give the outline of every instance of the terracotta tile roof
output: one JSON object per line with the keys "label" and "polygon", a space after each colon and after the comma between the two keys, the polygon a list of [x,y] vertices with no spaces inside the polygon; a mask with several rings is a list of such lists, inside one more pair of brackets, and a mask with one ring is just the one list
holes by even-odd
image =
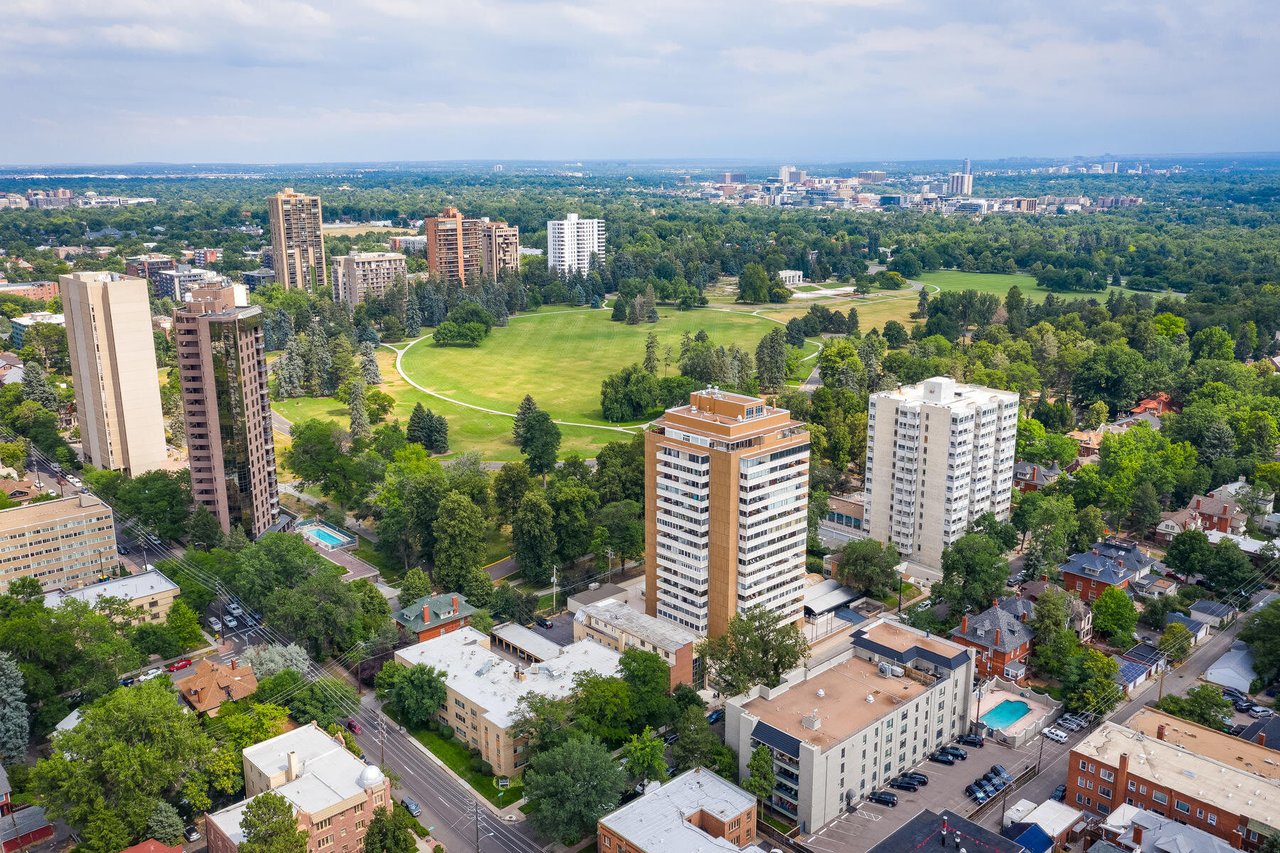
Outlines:
{"label": "terracotta tile roof", "polygon": [[192,667],[190,675],[175,682],[175,687],[197,713],[215,712],[223,702],[243,699],[257,691],[258,682],[250,666],[228,666],[203,658]]}

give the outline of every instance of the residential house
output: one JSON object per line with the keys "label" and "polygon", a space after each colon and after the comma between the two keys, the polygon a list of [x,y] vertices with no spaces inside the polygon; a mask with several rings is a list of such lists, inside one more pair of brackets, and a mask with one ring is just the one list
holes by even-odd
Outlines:
{"label": "residential house", "polygon": [[55,828],[47,818],[43,808],[33,806],[12,810],[0,823],[0,853],[13,853],[52,838],[55,834]]}
{"label": "residential house", "polygon": [[39,488],[33,480],[29,479],[17,480],[4,478],[0,480],[0,491],[10,500],[17,504],[23,504],[42,494],[43,490]]}
{"label": "residential house", "polygon": [[695,650],[700,637],[692,631],[671,621],[649,616],[616,599],[607,599],[600,602],[581,606],[575,614],[573,622],[573,637],[575,641],[589,639],[603,644],[621,654],[631,647],[659,655],[669,667],[671,689],[683,683],[699,688],[704,682],[702,662]]}
{"label": "residential house", "polygon": [[1162,574],[1166,570],[1161,562],[1143,553],[1134,542],[1113,538],[1109,538],[1093,545],[1089,551],[1073,555],[1060,567],[1063,586],[1067,591],[1076,593],[1083,601],[1091,603],[1107,588],[1114,586],[1127,591],[1132,581],[1152,570]]}
{"label": "residential house", "polygon": [[152,569],[138,574],[112,579],[65,591],[57,590],[47,593],[44,598],[45,606],[52,609],[57,607],[65,600],[74,598],[95,607],[101,600],[112,599],[126,604],[136,612],[125,621],[135,625],[164,622],[180,591],[179,586],[159,571]]}
{"label": "residential house", "polygon": [[1239,738],[1245,740],[1274,751],[1280,751],[1280,715],[1274,715],[1256,720],[1247,726],[1245,730],[1239,734]]}
{"label": "residential house", "polygon": [[243,770],[246,800],[209,815],[206,824],[208,853],[235,853],[245,838],[241,822],[249,801],[268,790],[285,798],[292,806],[299,829],[307,834],[307,853],[361,853],[368,825],[376,809],[392,807],[390,783],[377,766],[368,765],[347,750],[341,737],[330,736],[313,723],[243,749]]}
{"label": "residential house", "polygon": [[1253,682],[1258,678],[1253,665],[1253,654],[1245,642],[1237,640],[1232,643],[1231,648],[1222,654],[1203,674],[1203,679],[1209,683],[1224,687],[1230,687],[1245,693],[1250,692]]}
{"label": "residential house", "polygon": [[[1114,849],[1136,853],[1233,853],[1236,849],[1232,844],[1205,831],[1151,811],[1125,804],[1113,811],[1099,826],[1104,838],[1097,843],[1114,845]],[[1095,853],[1095,849],[1090,847],[1090,853]]]}
{"label": "residential house", "polygon": [[242,666],[235,659],[228,664],[223,664],[212,659],[206,658],[195,663],[190,670],[190,674],[174,682],[174,687],[195,712],[215,716],[222,703],[246,698],[257,690],[258,683],[251,666]]}
{"label": "residential house", "polygon": [[961,645],[976,650],[975,663],[976,674],[981,679],[998,676],[1022,685],[1026,675],[1026,660],[1030,653],[1033,632],[1028,624],[1030,607],[1020,609],[1017,614],[1000,606],[998,602],[990,608],[972,617],[968,613],[962,616],[960,625],[951,631],[952,640]]}
{"label": "residential house", "polygon": [[1055,461],[1047,466],[1042,464],[1023,461],[1016,461],[1013,467],[1013,479],[1015,488],[1022,492],[1030,492],[1037,491],[1055,482],[1061,475],[1061,469]]}
{"label": "residential house", "polygon": [[1138,402],[1129,412],[1133,415],[1151,414],[1158,417],[1165,414],[1180,411],[1180,407],[1176,406],[1167,392],[1158,392],[1153,395]]}
{"label": "residential house", "polygon": [[1209,636],[1208,624],[1181,613],[1168,613],[1165,622],[1166,627],[1175,623],[1183,625],[1191,633],[1193,646],[1197,645]]}
{"label": "residential house", "polygon": [[1130,696],[1134,689],[1148,682],[1153,674],[1151,668],[1141,663],[1134,662],[1113,654],[1112,659],[1116,661],[1118,669],[1114,679],[1122,688],[1126,697]]}
{"label": "residential house", "polygon": [[757,799],[736,785],[703,768],[692,768],[663,785],[651,785],[643,795],[599,819],[597,830],[597,849],[603,853],[678,853],[755,850]]}
{"label": "residential house", "polygon": [[470,605],[463,596],[457,593],[428,595],[418,599],[395,613],[395,622],[408,634],[415,635],[419,641],[425,641],[469,625],[476,608]]}
{"label": "residential house", "polygon": [[12,787],[5,770],[0,764],[0,817],[7,815],[12,809]]}
{"label": "residential house", "polygon": [[182,853],[183,848],[181,844],[172,846],[166,845],[154,839],[150,839],[124,849],[119,853]]}
{"label": "residential house", "polygon": [[1133,580],[1130,585],[1130,589],[1136,594],[1151,598],[1164,597],[1170,596],[1177,592],[1178,586],[1174,580],[1152,572],[1146,574]]}
{"label": "residential house", "polygon": [[1244,509],[1250,513],[1255,522],[1260,523],[1273,508],[1276,496],[1274,492],[1264,487],[1250,485],[1242,474],[1237,480],[1224,484],[1208,493],[1211,497],[1220,498],[1231,497]]}
{"label": "residential house", "polygon": [[16,384],[22,381],[25,372],[23,363],[20,357],[10,352],[0,352],[0,385]]}
{"label": "residential house", "polygon": [[1172,512],[1162,513],[1162,519],[1154,530],[1155,541],[1169,543],[1177,534],[1186,530],[1195,529],[1240,535],[1244,534],[1249,515],[1230,492],[1218,490],[1207,495],[1194,495],[1185,508]]}
{"label": "residential house", "polygon": [[1199,599],[1189,607],[1191,618],[1201,621],[1214,628],[1220,628],[1238,615],[1236,609],[1229,604],[1203,599]]}
{"label": "residential house", "polygon": [[[1091,608],[1081,600],[1077,594],[1069,593],[1069,610],[1068,625],[1082,643],[1087,642],[1092,638],[1092,623],[1093,619]],[[1019,592],[1019,596],[1034,603],[1047,587],[1062,588],[1052,583],[1043,575],[1040,580],[1027,582],[1021,585]]]}
{"label": "residential house", "polygon": [[1120,655],[1122,659],[1145,666],[1154,675],[1158,674],[1168,668],[1167,656],[1154,644],[1145,641],[1135,645]]}
{"label": "residential house", "polygon": [[[1066,846],[1073,829],[1079,824],[1084,816],[1082,811],[1064,803],[1050,799],[1035,807],[1025,816],[1021,818],[1020,823],[1037,827],[1050,839],[1052,845]],[[1022,838],[1019,834],[1016,838]]]}

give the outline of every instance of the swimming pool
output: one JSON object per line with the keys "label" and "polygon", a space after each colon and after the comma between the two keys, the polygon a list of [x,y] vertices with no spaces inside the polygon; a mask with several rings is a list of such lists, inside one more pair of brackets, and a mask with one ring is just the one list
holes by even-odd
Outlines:
{"label": "swimming pool", "polygon": [[346,549],[357,543],[354,537],[342,531],[322,523],[314,523],[303,526],[299,532],[315,543],[329,549]]}
{"label": "swimming pool", "polygon": [[1018,721],[1030,711],[1030,707],[1026,702],[1019,700],[1004,700],[999,705],[979,717],[982,723],[993,729],[1003,729]]}

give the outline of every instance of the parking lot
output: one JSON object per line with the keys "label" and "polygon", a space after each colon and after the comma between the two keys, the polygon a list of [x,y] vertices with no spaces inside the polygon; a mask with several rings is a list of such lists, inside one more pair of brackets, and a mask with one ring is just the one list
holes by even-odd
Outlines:
{"label": "parking lot", "polygon": [[854,812],[847,812],[812,835],[799,837],[803,844],[820,853],[844,853],[852,849],[867,849],[887,837],[926,807],[934,811],[946,810],[962,816],[968,816],[979,805],[964,793],[964,788],[989,770],[993,764],[1001,764],[1015,777],[1035,763],[1042,738],[1037,738],[1035,742],[1020,749],[1011,748],[988,740],[984,748],[968,748],[968,759],[948,766],[926,760],[911,768],[929,776],[929,784],[914,792],[880,788],[898,795],[898,806],[892,807],[862,802]]}

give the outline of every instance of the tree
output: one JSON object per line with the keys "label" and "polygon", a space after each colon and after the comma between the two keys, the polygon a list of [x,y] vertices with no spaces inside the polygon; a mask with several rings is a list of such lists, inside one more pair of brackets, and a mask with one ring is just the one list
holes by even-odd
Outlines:
{"label": "tree", "polygon": [[622,755],[627,774],[631,780],[642,784],[651,781],[667,781],[666,768],[667,764],[665,755],[666,745],[655,733],[651,727],[645,726],[640,735],[632,735],[622,749]]}
{"label": "tree", "polygon": [[542,491],[532,490],[525,494],[512,521],[512,545],[515,558],[528,580],[537,586],[548,583],[556,563],[557,545],[554,516],[552,509]]}
{"label": "tree", "polygon": [[1137,486],[1130,509],[1129,520],[1130,529],[1140,536],[1144,536],[1150,530],[1160,521],[1162,507],[1154,485],[1148,481],[1142,481]]}
{"label": "tree", "polygon": [[359,352],[362,378],[367,385],[378,385],[383,381],[376,358],[374,344],[368,340],[360,344]]}
{"label": "tree", "polygon": [[59,407],[57,393],[48,380],[45,370],[38,362],[27,360],[23,365],[22,393],[24,400],[32,401],[51,411],[57,411]]}
{"label": "tree", "polygon": [[1123,693],[1115,678],[1120,668],[1114,659],[1095,649],[1085,647],[1082,652],[1070,660],[1062,679],[1066,705],[1072,712],[1087,711],[1103,717],[1122,699]]}
{"label": "tree", "polygon": [[896,569],[901,560],[899,553],[893,545],[883,545],[872,538],[849,541],[841,551],[839,561],[836,567],[836,575],[841,582],[857,590],[866,592],[877,598],[882,598],[895,590],[895,582],[899,582]]}
{"label": "tree", "polygon": [[1280,601],[1274,601],[1248,616],[1238,636],[1249,645],[1254,657],[1254,666],[1257,673],[1264,683],[1272,683],[1280,673]]}
{"label": "tree", "polygon": [[953,612],[961,612],[966,607],[979,611],[986,609],[992,600],[1003,594],[1009,570],[999,545],[991,538],[982,534],[968,533],[944,550],[942,557],[943,580],[938,591],[940,596],[950,604]]}
{"label": "tree", "polygon": [[677,720],[673,730],[679,737],[672,746],[672,759],[675,767],[681,772],[695,767],[705,767],[726,778],[734,778],[737,771],[737,761],[733,751],[722,742],[712,729],[706,718],[705,709],[700,706],[690,706],[685,709]]}
{"label": "tree", "polygon": [[435,717],[446,702],[445,674],[430,666],[419,664],[409,668],[397,681],[392,692],[392,698],[403,722],[412,727],[421,727]]}
{"label": "tree", "polygon": [[1038,501],[1027,520],[1030,543],[1024,556],[1024,570],[1027,576],[1036,576],[1050,567],[1060,565],[1068,556],[1078,528],[1078,511],[1073,500],[1067,495],[1047,495]]}
{"label": "tree", "polygon": [[525,431],[525,426],[529,417],[538,407],[531,395],[526,394],[519,405],[513,421],[513,439],[518,447],[523,447]]}
{"label": "tree", "polygon": [[697,649],[722,692],[734,696],[757,684],[777,686],[785,673],[796,667],[808,655],[808,644],[799,628],[793,623],[782,624],[780,615],[758,605],[732,617],[724,634],[701,641]]}
{"label": "tree", "polygon": [[407,820],[399,817],[400,809],[390,813],[386,807],[378,807],[374,811],[364,839],[364,853],[415,853],[416,849],[415,835],[410,825],[412,817],[404,810]]}
{"label": "tree", "polygon": [[643,555],[644,543],[643,508],[639,503],[631,500],[622,500],[609,503],[601,508],[596,521],[606,530],[605,546],[618,558],[623,561],[636,559]]}
{"label": "tree", "polygon": [[1081,425],[1086,429],[1096,429],[1106,422],[1110,414],[1106,403],[1099,400],[1088,406],[1081,421]]}
{"label": "tree", "polygon": [[371,433],[371,427],[366,406],[366,388],[362,377],[358,376],[349,385],[347,400],[350,423],[350,431],[353,441],[360,441],[368,438]]}
{"label": "tree", "polygon": [[405,436],[406,440],[426,447],[430,447],[431,437],[431,416],[419,401],[415,406],[410,416]]}
{"label": "tree", "polygon": [[606,747],[594,738],[577,736],[558,746],[536,755],[530,762],[524,776],[524,791],[530,805],[530,821],[539,833],[566,845],[571,845],[594,830],[599,819],[616,808],[626,785],[625,775]]}
{"label": "tree", "polygon": [[885,323],[883,330],[883,336],[885,340],[891,348],[896,349],[903,347],[908,341],[908,335],[905,329],[901,323],[895,320],[890,320]]}
{"label": "tree", "polygon": [[1180,532],[1174,536],[1166,553],[1164,562],[1171,569],[1185,579],[1192,574],[1203,570],[1208,565],[1214,554],[1213,546],[1204,532],[1194,527]]}
{"label": "tree", "polygon": [[[315,720],[322,728],[326,728],[347,717],[355,709],[359,707],[359,699],[354,688],[345,681],[329,677],[322,677],[312,682],[306,683],[285,702],[294,720],[303,725]],[[260,681],[259,694],[264,692]]]}
{"label": "tree", "polygon": [[1210,684],[1202,684],[1188,690],[1187,695],[1167,694],[1154,704],[1157,709],[1218,731],[1225,730],[1224,716],[1229,717],[1232,711],[1232,702],[1225,697],[1217,686]]}
{"label": "tree", "polygon": [[535,475],[541,475],[545,484],[547,474],[554,469],[561,439],[561,434],[559,428],[547,413],[539,409],[529,414],[523,427],[520,448],[530,472]]}
{"label": "tree", "polygon": [[251,799],[244,810],[241,822],[244,839],[239,846],[241,853],[307,853],[308,834],[297,827],[292,804],[282,796],[272,791],[266,791]]}
{"label": "tree", "polygon": [[554,481],[548,492],[549,503],[554,515],[553,526],[556,544],[556,559],[566,564],[584,555],[590,550],[595,527],[594,521],[598,508],[598,495],[587,485],[574,478]]}
{"label": "tree", "polygon": [[480,557],[483,552],[487,526],[482,513],[472,500],[466,496],[455,492],[447,495],[440,502],[433,528],[435,543],[433,558],[433,574],[438,586],[445,591],[465,591],[468,573],[480,566]]}
{"label": "tree", "polygon": [[38,763],[31,774],[31,788],[48,810],[50,816],[84,829],[104,811],[119,819],[130,836],[140,836],[152,814],[155,802],[183,791],[194,803],[197,796],[207,803],[207,794],[201,776],[217,750],[197,719],[176,703],[167,679],[161,678],[111,693],[83,709],[83,720],[73,729],[59,735],[51,755]]}
{"label": "tree", "polygon": [[508,524],[512,522],[526,493],[532,488],[534,482],[527,466],[522,461],[504,463],[494,477],[493,486],[494,501],[500,521]]}
{"label": "tree", "polygon": [[406,607],[431,593],[431,588],[430,580],[420,567],[413,567],[405,574],[399,592],[398,598],[402,607]]}
{"label": "tree", "polygon": [[1190,630],[1180,622],[1172,622],[1165,627],[1158,644],[1158,648],[1175,664],[1181,662],[1189,655],[1194,639]]}
{"label": "tree", "polygon": [[762,390],[775,392],[781,390],[786,380],[787,366],[787,344],[785,331],[780,327],[775,327],[762,338],[757,347],[755,355],[758,381]]}
{"label": "tree", "polygon": [[630,711],[635,719],[653,728],[660,728],[671,723],[677,712],[675,701],[670,695],[670,683],[671,671],[664,659],[656,653],[629,646],[621,655],[619,665],[621,677],[628,687],[630,694]]}
{"label": "tree", "polygon": [[555,748],[565,743],[571,735],[570,720],[572,710],[568,700],[530,692],[520,697],[517,707],[517,711],[510,730],[512,738],[527,740],[527,751],[533,756]]}
{"label": "tree", "polygon": [[179,598],[172,605],[165,621],[165,629],[177,645],[180,651],[188,651],[202,646],[205,642],[198,615],[186,602]]}
{"label": "tree", "polygon": [[616,322],[626,322],[628,313],[627,307],[629,303],[620,296],[614,299],[612,307],[610,319]]}
{"label": "tree", "polygon": [[1039,671],[1060,678],[1065,667],[1076,653],[1079,645],[1076,635],[1068,627],[1071,604],[1070,595],[1057,587],[1048,586],[1036,601],[1031,623],[1034,634],[1032,649],[1032,665]]}
{"label": "tree", "polygon": [[271,677],[285,670],[291,670],[297,673],[306,671],[311,663],[306,651],[296,644],[283,645],[268,645],[254,646],[245,651],[241,657],[242,662],[250,666],[259,682]]}
{"label": "tree", "polygon": [[188,521],[187,528],[188,540],[191,546],[200,550],[208,551],[218,547],[222,544],[223,534],[219,521],[204,505],[200,504],[196,506]]}
{"label": "tree", "polygon": [[1127,647],[1132,641],[1137,622],[1137,610],[1129,596],[1120,587],[1108,586],[1093,602],[1092,608],[1094,629],[1108,637],[1109,642],[1116,646]]}
{"label": "tree", "polygon": [[181,816],[176,808],[167,802],[161,801],[156,804],[146,827],[146,834],[151,838],[155,839],[168,846],[180,846],[184,841],[183,833],[185,825]]}
{"label": "tree", "polygon": [[742,780],[742,787],[755,796],[761,805],[771,799],[772,792],[776,784],[776,775],[774,770],[772,753],[767,746],[761,745],[753,750],[748,762],[748,777]]}
{"label": "tree", "polygon": [[1222,540],[1214,546],[1212,557],[1202,569],[1205,584],[1217,592],[1227,595],[1240,595],[1247,585],[1256,578],[1256,574],[1248,558],[1235,542],[1228,540]]}
{"label": "tree", "polygon": [[28,709],[23,675],[10,652],[0,652],[0,766],[24,761],[29,737]]}
{"label": "tree", "polygon": [[444,454],[449,452],[448,421],[443,415],[434,414],[428,409],[429,423],[427,448],[434,454]]}
{"label": "tree", "polygon": [[648,373],[652,375],[657,375],[658,357],[658,339],[656,333],[650,331],[646,337],[645,348],[645,354],[643,364],[643,369]]}
{"label": "tree", "polygon": [[630,723],[634,717],[631,692],[626,682],[620,678],[601,675],[593,671],[580,673],[575,677],[572,704],[575,722],[578,729],[613,744],[622,743],[631,729]]}

